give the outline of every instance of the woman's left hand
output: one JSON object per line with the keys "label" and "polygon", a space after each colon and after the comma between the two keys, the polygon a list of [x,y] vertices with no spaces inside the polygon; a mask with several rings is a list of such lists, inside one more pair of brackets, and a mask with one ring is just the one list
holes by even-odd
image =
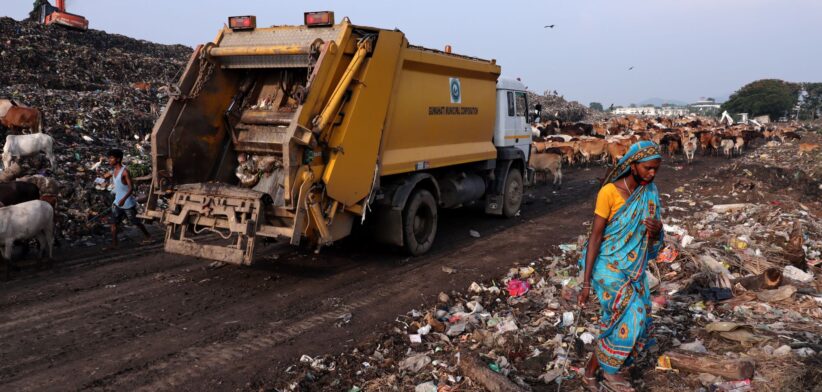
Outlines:
{"label": "woman's left hand", "polygon": [[648,218],[642,221],[646,227],[649,238],[657,238],[662,230],[663,226],[661,221],[656,219]]}

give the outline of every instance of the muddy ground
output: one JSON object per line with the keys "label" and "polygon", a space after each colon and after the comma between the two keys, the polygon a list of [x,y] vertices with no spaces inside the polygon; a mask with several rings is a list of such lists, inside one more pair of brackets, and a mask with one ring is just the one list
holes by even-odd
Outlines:
{"label": "muddy ground", "polygon": [[[520,217],[509,220],[484,216],[478,207],[442,212],[436,249],[424,257],[409,258],[390,248],[374,246],[366,237],[354,236],[317,255],[271,244],[258,251],[260,261],[251,268],[213,267],[206,261],[163,253],[158,235],[155,244],[145,247],[130,246],[107,255],[99,250],[76,253],[63,248],[52,268],[41,271],[27,265],[8,282],[0,283],[0,390],[24,391],[94,389],[117,390],[244,390],[275,386],[284,377],[284,370],[303,354],[313,355],[343,353],[375,336],[399,314],[435,301],[440,291],[462,290],[471,283],[500,275],[515,263],[524,263],[546,254],[550,247],[574,239],[586,229],[581,224],[591,216],[598,178],[604,175],[603,167],[566,169],[564,187],[557,192],[550,184],[531,188]],[[670,192],[684,181],[693,181],[737,161],[700,157],[691,165],[668,161],[657,179],[661,193]],[[442,266],[454,267],[456,274],[444,273]],[[469,230],[481,232],[481,238],[470,237]],[[353,316],[347,324],[340,318],[349,313]]]}

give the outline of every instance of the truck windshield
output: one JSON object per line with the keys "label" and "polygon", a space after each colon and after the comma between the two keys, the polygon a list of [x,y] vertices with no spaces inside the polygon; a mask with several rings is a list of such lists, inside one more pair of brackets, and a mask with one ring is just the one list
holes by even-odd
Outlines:
{"label": "truck windshield", "polygon": [[527,110],[527,105],[526,94],[523,92],[516,92],[516,117],[525,117]]}

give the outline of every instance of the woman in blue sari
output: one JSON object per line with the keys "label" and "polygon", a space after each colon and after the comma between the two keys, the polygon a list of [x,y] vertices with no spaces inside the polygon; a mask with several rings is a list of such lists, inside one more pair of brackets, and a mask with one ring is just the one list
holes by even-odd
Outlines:
{"label": "woman in blue sari", "polygon": [[653,181],[661,163],[660,147],[649,141],[641,141],[631,146],[626,154],[609,174],[598,194],[594,221],[590,237],[580,260],[580,269],[584,271],[582,289],[579,296],[579,305],[583,307],[588,300],[590,289],[594,289],[601,306],[600,333],[597,339],[594,354],[586,367],[584,380],[588,388],[594,390],[598,387],[596,373],[598,369],[602,370],[605,384],[614,391],[634,391],[623,372],[645,348],[653,344],[650,294],[646,276],[648,261],[656,258],[662,241],[660,206],[658,191]]}

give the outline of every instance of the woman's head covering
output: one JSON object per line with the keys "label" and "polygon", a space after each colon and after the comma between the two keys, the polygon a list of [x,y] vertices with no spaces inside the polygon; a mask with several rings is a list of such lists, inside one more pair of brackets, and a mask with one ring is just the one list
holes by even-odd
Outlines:
{"label": "woman's head covering", "polygon": [[650,141],[640,141],[630,146],[627,153],[622,157],[614,168],[610,173],[603,185],[615,181],[629,172],[631,163],[645,162],[655,159],[661,159],[660,150],[659,146],[657,144]]}

